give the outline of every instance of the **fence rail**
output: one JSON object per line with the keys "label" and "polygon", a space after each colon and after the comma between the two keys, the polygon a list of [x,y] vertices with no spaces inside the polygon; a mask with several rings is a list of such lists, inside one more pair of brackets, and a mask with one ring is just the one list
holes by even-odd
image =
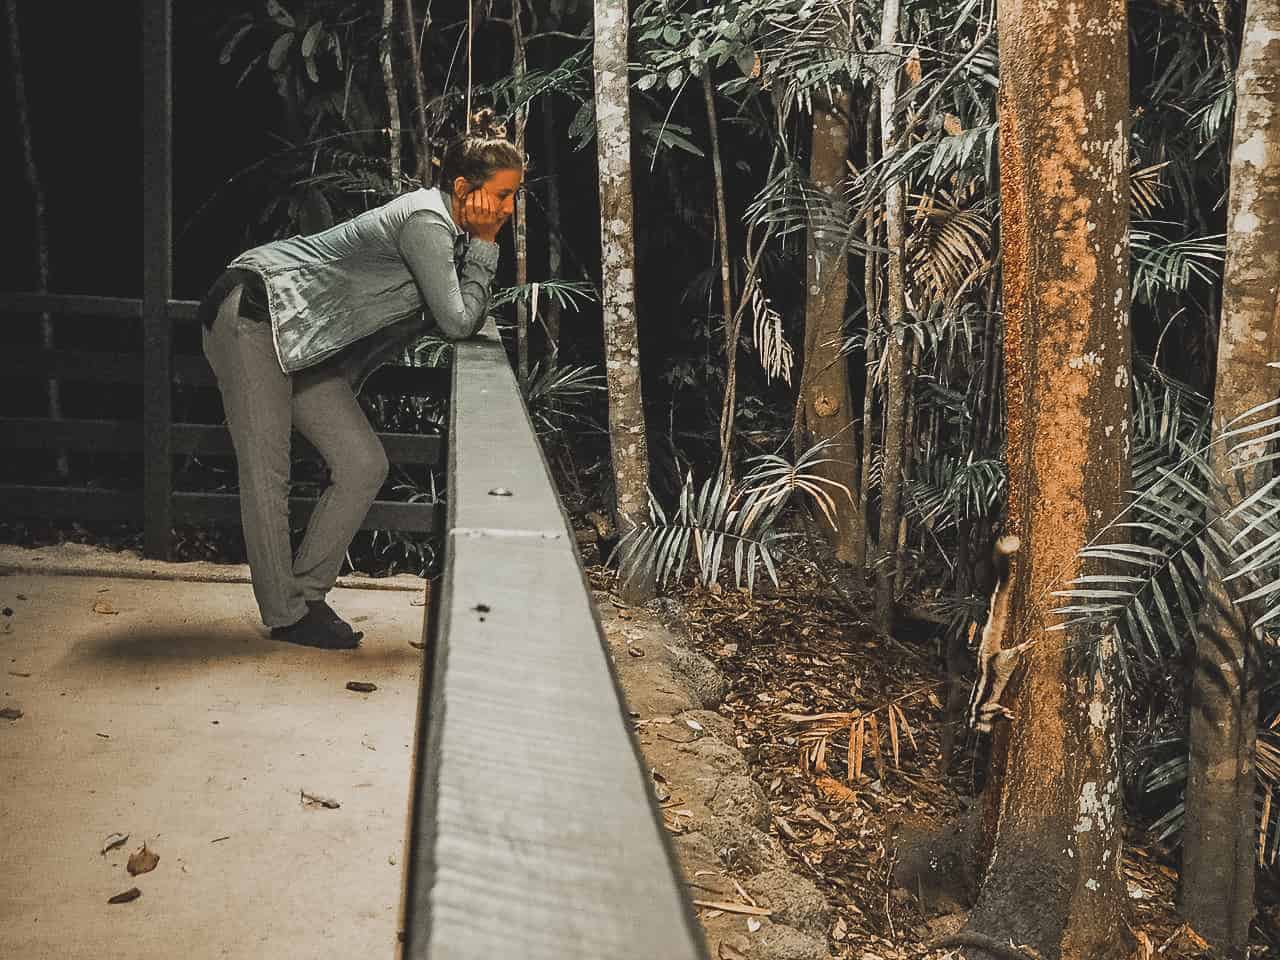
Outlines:
{"label": "fence rail", "polygon": [[[165,483],[152,482],[139,491],[0,482],[0,501],[5,515],[114,520],[143,519],[148,555],[162,557],[169,550],[169,527],[174,523],[237,523],[240,518],[235,494],[173,490],[172,469],[152,469],[154,457],[231,455],[234,449],[225,425],[177,422],[158,417],[151,407],[153,396],[144,388],[142,415],[131,420],[30,417],[0,417],[0,446],[5,449],[103,453],[142,453],[148,476],[165,478]],[[141,353],[44,348],[35,345],[8,349],[0,359],[0,373],[7,381],[52,379],[68,383],[145,385],[152,365],[168,369],[168,388],[216,388],[216,380],[203,355],[170,354],[159,365],[149,353],[170,348],[170,338],[148,338]],[[35,315],[90,318],[113,322],[143,319],[142,299],[24,292],[0,292],[0,316]],[[365,385],[366,393],[445,397],[449,383],[446,369],[389,365],[378,370]],[[364,520],[363,529],[386,529],[422,533],[441,529],[441,511],[435,503],[409,503],[377,500]],[[444,436],[378,432],[391,463],[443,466],[446,441]],[[168,323],[195,323],[197,301],[169,300],[165,311]],[[317,500],[299,496],[290,501],[293,522],[305,522]],[[308,441],[295,432],[292,447],[303,459],[322,459]],[[163,536],[152,528],[164,523]]]}

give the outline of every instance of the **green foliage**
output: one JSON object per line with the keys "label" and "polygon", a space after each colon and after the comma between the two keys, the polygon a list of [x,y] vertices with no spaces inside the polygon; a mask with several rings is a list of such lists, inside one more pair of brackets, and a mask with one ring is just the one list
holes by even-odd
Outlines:
{"label": "green foliage", "polygon": [[819,444],[804,452],[794,465],[781,456],[767,454],[752,459],[753,468],[738,484],[728,482],[723,474],[714,475],[695,488],[692,472],[688,473],[679,494],[676,510],[670,519],[650,491],[650,523],[629,530],[619,543],[617,554],[624,581],[649,580],[663,587],[682,578],[691,552],[698,565],[698,581],[706,587],[718,582],[728,546],[733,560],[734,584],[753,590],[758,565],[763,565],[770,579],[777,585],[774,550],[784,534],[776,529],[778,519],[797,494],[807,497],[834,526],[835,496],[851,496],[851,492],[842,485],[813,471],[830,460],[822,456],[828,444]]}

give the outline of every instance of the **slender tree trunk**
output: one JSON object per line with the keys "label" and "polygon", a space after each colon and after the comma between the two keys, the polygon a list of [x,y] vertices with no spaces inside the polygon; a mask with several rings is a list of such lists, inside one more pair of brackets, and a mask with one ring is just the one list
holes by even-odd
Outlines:
{"label": "slender tree trunk", "polygon": [[399,100],[393,62],[393,24],[395,0],[383,0],[379,57],[388,109],[388,128],[390,177],[394,190],[398,192],[400,188],[401,172],[401,132]]}
{"label": "slender tree trunk", "polygon": [[[884,414],[881,506],[876,555],[876,618],[879,629],[887,633],[893,625],[894,572],[902,480],[901,474],[903,452],[907,355],[903,329],[905,309],[903,251],[905,220],[905,187],[899,179],[893,179],[887,184],[885,206],[887,261],[887,323],[885,379],[883,390]],[[887,156],[895,149],[896,141],[894,114],[897,97],[898,73],[895,69],[880,90],[880,111],[882,155]],[[900,0],[885,0],[880,45],[892,51],[897,44],[901,6]]]}
{"label": "slender tree trunk", "polygon": [[[843,344],[849,273],[843,232],[811,225],[808,238],[804,354],[797,415],[797,446],[828,442],[823,457],[831,461],[817,466],[815,472],[842,485],[848,494],[835,494],[835,529],[821,525],[842,562],[861,563],[865,532],[857,504],[859,493],[858,450],[854,440],[854,407]],[[846,173],[850,139],[849,124],[850,94],[842,90],[830,106],[814,102],[809,180],[825,193],[838,214],[844,207],[841,188]],[[834,221],[842,224],[846,217],[837,214]]]}
{"label": "slender tree trunk", "polygon": [[[944,670],[947,695],[944,711],[944,719],[940,735],[940,752],[939,771],[944,775],[950,770],[954,757],[955,745],[961,732],[968,689],[964,676],[970,664],[967,631],[957,626],[944,635]],[[962,516],[957,522],[957,538],[955,592],[958,597],[966,597],[972,588],[972,567],[970,549],[972,522]]]}
{"label": "slender tree trunk", "polygon": [[[1111,960],[1129,956],[1131,942],[1123,916],[1126,893],[1121,867],[1123,809],[1119,767],[1114,635],[1098,638],[1079,626],[1051,633],[1055,591],[1081,575],[1108,572],[1077,553],[1121,509],[1129,479],[1130,368],[1129,291],[1127,248],[1128,66],[1126,8],[1121,0],[1024,0],[1000,9],[1000,149],[1009,473],[1009,531],[1019,535],[1008,640],[1032,643],[1004,701],[1013,711],[990,860],[967,931],[1030,947],[1046,960]],[[1091,677],[1072,667],[1067,650],[1087,645],[1096,649],[1099,668]],[[1062,22],[1092,24],[1088,31],[1064,32]],[[987,950],[970,949],[969,956],[989,957]]]}
{"label": "slender tree trunk", "polygon": [[722,306],[725,329],[726,377],[720,428],[721,455],[718,471],[727,478],[732,478],[732,446],[735,422],[736,394],[736,377],[740,315],[734,308],[730,272],[730,258],[725,189],[715,99],[715,90],[711,75],[712,67],[709,61],[703,66],[702,83],[711,144],[721,280]]}
{"label": "slender tree trunk", "polygon": [[[602,303],[610,435],[619,533],[623,535],[645,522],[649,465],[641,385],[635,294],[634,218],[631,178],[631,150],[628,70],[628,6],[608,0],[594,0],[594,79],[601,220]],[[652,591],[652,585],[633,582],[632,600]]]}
{"label": "slender tree trunk", "polygon": [[432,152],[428,131],[426,94],[413,0],[401,0],[401,10],[403,17],[402,31],[405,43],[410,55],[415,101],[414,126],[415,134],[412,155],[415,159],[416,178],[424,187],[432,183]]}
{"label": "slender tree trunk", "polygon": [[[1192,682],[1189,755],[1180,900],[1184,915],[1198,933],[1229,958],[1245,958],[1254,906],[1254,876],[1257,845],[1255,749],[1261,675],[1257,634],[1246,623],[1247,612],[1234,601],[1246,591],[1241,580],[1223,583],[1224,571],[1211,562],[1206,567],[1205,602]],[[1213,409],[1215,433],[1247,410],[1280,394],[1280,375],[1266,364],[1280,357],[1280,130],[1280,83],[1276,83],[1280,53],[1280,0],[1251,0],[1247,5],[1236,85],[1234,141],[1230,172],[1226,254]],[[1265,442],[1231,450],[1236,441],[1226,440],[1212,446],[1209,460],[1216,480],[1210,515],[1222,518],[1272,475],[1267,464],[1240,469],[1268,452]],[[1238,531],[1224,531],[1228,539]]]}
{"label": "slender tree trunk", "polygon": [[[916,406],[914,398],[915,372],[920,363],[921,349],[918,341],[911,346],[911,358],[903,378],[904,408],[902,467],[901,472],[903,491],[913,478],[916,428],[915,418]],[[908,509],[901,509],[896,544],[894,571],[894,588],[896,596],[904,592],[906,578],[906,565],[905,560],[909,529]]]}
{"label": "slender tree trunk", "polygon": [[[543,165],[546,172],[545,180],[547,192],[545,213],[546,217],[547,237],[548,280],[559,280],[562,275],[563,249],[561,203],[559,184],[559,150],[552,99],[548,95],[542,99],[541,112],[543,127]],[[549,351],[553,356],[558,352],[561,320],[561,306],[554,297],[549,297],[542,316],[549,343]]]}
{"label": "slender tree trunk", "polygon": [[[862,459],[858,497],[858,518],[864,529],[860,557],[856,553],[851,562],[865,568],[867,556],[875,556],[875,545],[871,538],[873,530],[868,522],[870,511],[873,442],[877,432],[875,428],[875,374],[878,362],[874,339],[880,316],[880,257],[874,250],[880,237],[875,210],[867,211],[865,219],[865,241],[868,248],[864,266],[866,318],[865,382],[862,413]],[[879,138],[876,102],[868,103],[866,122],[866,161],[868,169],[876,162],[876,143]]]}
{"label": "slender tree trunk", "polygon": [[[541,98],[539,111],[542,129],[542,168],[545,174],[546,196],[544,211],[546,222],[547,278],[552,281],[561,279],[563,268],[562,216],[561,211],[559,141],[556,129],[555,98],[548,93]],[[553,357],[558,353],[562,309],[556,297],[549,297],[539,313],[548,341],[548,353]],[[543,4],[535,3],[532,8],[536,18],[534,30],[559,31],[562,21],[564,0],[552,0]]]}
{"label": "slender tree trunk", "polygon": [[[521,190],[516,196],[514,229],[515,235],[516,285],[522,289],[528,282],[528,204],[525,191]],[[513,49],[513,75],[519,95],[524,98],[523,84],[527,69],[527,50],[521,22],[521,0],[512,0],[511,26]],[[515,306],[517,333],[517,371],[521,386],[527,384],[529,371],[529,304],[522,298],[517,298]],[[519,108],[516,113],[516,145],[523,157],[525,151],[528,105]]]}
{"label": "slender tree trunk", "polygon": [[[33,137],[25,86],[25,79],[16,0],[6,0],[6,15],[8,28],[11,75],[14,90],[15,108],[22,146],[25,178],[32,195],[37,261],[37,293],[48,293],[50,281],[50,262],[45,199],[38,166],[35,159]],[[50,378],[46,383],[47,408],[50,419],[61,419],[60,383]],[[52,316],[42,312],[39,323],[42,349],[53,350],[56,343]],[[55,462],[56,476],[65,480],[70,474],[68,454],[64,449],[56,452]]]}

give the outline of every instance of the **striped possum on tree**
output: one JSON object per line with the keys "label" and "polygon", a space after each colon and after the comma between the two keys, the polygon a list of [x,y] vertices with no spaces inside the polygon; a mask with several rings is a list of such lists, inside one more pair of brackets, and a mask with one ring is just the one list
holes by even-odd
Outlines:
{"label": "striped possum on tree", "polygon": [[[987,617],[976,652],[978,676],[969,700],[968,718],[970,726],[978,732],[990,733],[996,718],[1012,719],[1012,712],[1000,703],[1000,698],[1030,641],[1006,649],[1002,646],[1008,626],[1011,588],[1011,557],[1022,545],[1017,535],[1007,534],[995,540],[994,549],[995,584],[992,593]],[[975,623],[970,629],[970,647],[976,627]]]}

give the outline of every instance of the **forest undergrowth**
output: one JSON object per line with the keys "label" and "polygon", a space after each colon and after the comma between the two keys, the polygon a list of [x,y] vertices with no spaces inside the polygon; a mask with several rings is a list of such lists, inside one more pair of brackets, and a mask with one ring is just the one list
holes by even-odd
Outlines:
{"label": "forest undergrowth", "polygon": [[[780,562],[778,587],[751,595],[736,589],[695,587],[678,594],[692,644],[725,674],[731,689],[718,711],[735,725],[738,744],[770,802],[771,829],[800,873],[817,883],[835,910],[828,943],[833,957],[866,960],[945,956],[929,945],[954,934],[963,924],[972,878],[919,879],[917,859],[937,854],[928,839],[963,821],[974,800],[987,745],[970,732],[960,735],[952,769],[940,770],[945,698],[937,625],[909,620],[893,639],[877,635],[872,625],[873,598],[851,586],[836,595],[809,563]],[[1178,851],[1129,811],[1123,870],[1128,896],[1127,914],[1142,958],[1189,960],[1215,956],[1176,911]],[[1258,913],[1251,935],[1251,957],[1280,956],[1280,884],[1275,876],[1259,874]],[[611,571],[596,566],[588,571],[594,587],[610,590],[616,578]]]}

